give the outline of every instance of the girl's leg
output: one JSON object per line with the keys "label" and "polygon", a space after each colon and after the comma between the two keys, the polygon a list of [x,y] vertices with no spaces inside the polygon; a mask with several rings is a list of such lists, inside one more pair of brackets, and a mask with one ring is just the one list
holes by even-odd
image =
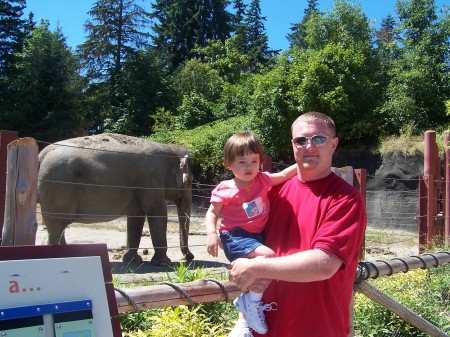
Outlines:
{"label": "girl's leg", "polygon": [[[275,256],[275,252],[267,246],[261,245],[251,252],[249,253],[248,257],[250,258],[265,257],[269,258]],[[259,293],[251,291],[249,291],[249,296],[252,301],[261,301],[263,293]]]}
{"label": "girl's leg", "polygon": [[269,258],[271,257],[275,257],[275,255],[276,255],[274,251],[268,247],[264,245],[261,245],[254,250],[248,254],[248,258],[263,257]]}

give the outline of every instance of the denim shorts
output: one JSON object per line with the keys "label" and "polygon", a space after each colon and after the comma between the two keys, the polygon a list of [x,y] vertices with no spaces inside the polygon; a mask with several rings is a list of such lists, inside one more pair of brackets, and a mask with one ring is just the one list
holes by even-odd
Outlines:
{"label": "denim shorts", "polygon": [[226,257],[231,262],[238,258],[247,258],[249,253],[256,249],[257,247],[261,246],[264,238],[261,233],[252,233],[248,232],[241,228],[236,228],[230,231],[223,230],[220,234],[220,238],[223,245],[223,249]]}

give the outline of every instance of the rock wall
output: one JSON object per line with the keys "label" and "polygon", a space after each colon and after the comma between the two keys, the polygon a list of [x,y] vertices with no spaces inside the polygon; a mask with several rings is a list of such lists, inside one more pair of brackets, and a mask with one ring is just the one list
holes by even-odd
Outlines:
{"label": "rock wall", "polygon": [[384,157],[364,152],[338,152],[333,160],[333,166],[339,167],[344,166],[353,166],[353,168],[363,168],[367,169],[367,185],[366,204],[368,216],[368,225],[373,228],[394,229],[417,232],[418,224],[417,216],[419,199],[418,194],[419,177],[423,174],[423,155],[407,156],[399,152],[392,153]]}

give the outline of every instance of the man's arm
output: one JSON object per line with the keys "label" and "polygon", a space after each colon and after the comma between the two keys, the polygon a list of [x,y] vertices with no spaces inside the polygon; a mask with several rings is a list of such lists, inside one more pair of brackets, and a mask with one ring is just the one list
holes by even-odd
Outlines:
{"label": "man's arm", "polygon": [[246,291],[250,287],[259,279],[274,279],[291,282],[308,282],[326,280],[333,276],[342,264],[341,259],[325,251],[317,249],[313,249],[281,257],[262,259],[238,259],[231,263],[232,268],[230,280],[236,283],[242,290]]}

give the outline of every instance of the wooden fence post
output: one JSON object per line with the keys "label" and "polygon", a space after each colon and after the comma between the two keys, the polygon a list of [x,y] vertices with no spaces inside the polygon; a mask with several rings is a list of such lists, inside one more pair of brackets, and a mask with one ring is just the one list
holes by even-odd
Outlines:
{"label": "wooden fence post", "polygon": [[6,186],[7,148],[7,145],[18,138],[18,132],[14,131],[0,130],[0,243],[1,245],[2,237],[3,223],[5,208]]}
{"label": "wooden fence post", "polygon": [[[430,130],[425,132],[424,147],[424,173],[423,177],[427,191],[426,194],[426,248],[430,248],[432,244],[432,239],[435,235],[435,226],[434,222],[437,214],[437,190],[436,181],[438,174],[437,162],[436,157],[438,157],[435,131]],[[424,233],[419,233],[420,235]]]}
{"label": "wooden fence post", "polygon": [[38,147],[36,141],[32,138],[21,138],[8,144],[7,169],[6,200],[5,206],[4,223],[2,246],[23,245],[35,245],[37,226],[36,214],[37,192],[38,164]]}
{"label": "wooden fence post", "polygon": [[444,178],[445,183],[444,204],[444,237],[445,247],[450,245],[449,235],[450,237],[450,213],[449,215],[450,209],[450,147],[449,149],[450,143],[450,131],[446,131],[444,134],[444,155],[445,159],[444,164],[445,162],[444,174],[445,180]]}

